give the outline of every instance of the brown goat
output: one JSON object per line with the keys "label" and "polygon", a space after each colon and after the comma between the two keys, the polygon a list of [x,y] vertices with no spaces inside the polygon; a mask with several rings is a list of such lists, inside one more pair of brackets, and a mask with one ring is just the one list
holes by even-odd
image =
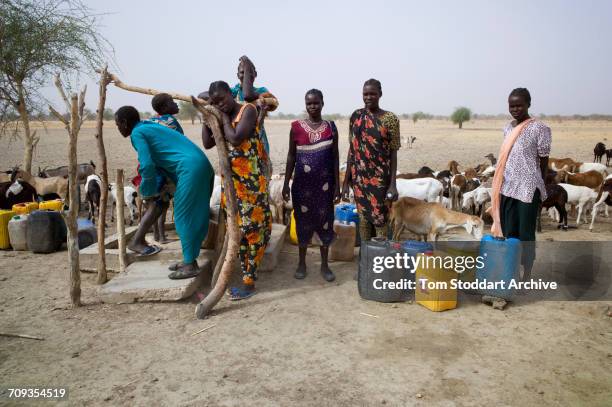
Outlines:
{"label": "brown goat", "polygon": [[564,158],[560,159],[549,157],[548,162],[548,168],[557,171],[563,169],[573,172],[579,168],[581,163],[579,163],[570,158]]}
{"label": "brown goat", "polygon": [[440,203],[429,203],[416,199],[408,197],[403,197],[393,204],[390,221],[393,226],[393,238],[398,241],[404,228],[416,234],[421,238],[424,237],[430,241],[435,242],[438,235],[444,233],[452,228],[463,227],[468,233],[472,235],[479,241],[482,236],[484,225],[483,221],[479,217],[445,209]]}
{"label": "brown goat", "polygon": [[478,176],[478,172],[473,168],[469,168],[465,170],[464,174],[466,178],[470,179],[477,178]]}
{"label": "brown goat", "polygon": [[459,165],[459,164],[457,161],[453,160],[449,162],[448,166],[450,171],[452,175],[455,175],[460,173],[458,169]]}
{"label": "brown goat", "polygon": [[602,174],[597,171],[593,170],[582,173],[572,173],[568,171],[563,170],[559,170],[556,175],[555,179],[557,183],[567,183],[572,185],[581,186],[585,186],[593,189],[598,188],[603,182],[604,178]]}
{"label": "brown goat", "polygon": [[59,195],[61,199],[66,200],[68,193],[68,179],[63,177],[54,177],[44,178],[32,176],[30,173],[24,170],[18,170],[16,178],[20,179],[28,183],[34,187],[39,196],[53,193]]}

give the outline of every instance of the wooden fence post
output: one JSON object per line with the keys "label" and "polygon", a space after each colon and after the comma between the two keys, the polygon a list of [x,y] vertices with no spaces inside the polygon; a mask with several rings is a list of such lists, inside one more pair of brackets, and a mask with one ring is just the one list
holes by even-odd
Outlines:
{"label": "wooden fence post", "polygon": [[124,178],[123,169],[117,169],[116,172],[117,196],[117,230],[118,238],[119,260],[119,267],[121,272],[125,271],[127,265],[126,252],[126,243],[124,219]]}
{"label": "wooden fence post", "polygon": [[99,208],[99,216],[97,228],[98,251],[97,274],[97,284],[104,284],[107,280],[107,275],[105,249],[105,238],[106,216],[108,197],[108,175],[107,162],[103,137],[103,115],[105,107],[106,95],[106,91],[109,80],[107,66],[105,66],[100,73],[99,92],[99,100],[97,109],[96,128],[96,134],[98,154],[99,158],[101,185],[101,196]]}

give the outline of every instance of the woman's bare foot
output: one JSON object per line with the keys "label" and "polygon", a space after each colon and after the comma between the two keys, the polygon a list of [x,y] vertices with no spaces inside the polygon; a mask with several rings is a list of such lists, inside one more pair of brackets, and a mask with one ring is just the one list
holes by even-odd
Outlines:
{"label": "woman's bare foot", "polygon": [[299,264],[294,274],[294,278],[299,279],[303,279],[306,277],[307,271],[306,264]]}
{"label": "woman's bare foot", "polygon": [[335,280],[335,275],[327,265],[321,265],[321,273],[323,277],[327,282],[331,282]]}

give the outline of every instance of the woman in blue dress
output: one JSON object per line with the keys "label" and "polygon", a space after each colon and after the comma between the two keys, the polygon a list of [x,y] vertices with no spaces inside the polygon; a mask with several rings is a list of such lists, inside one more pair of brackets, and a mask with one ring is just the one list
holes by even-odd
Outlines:
{"label": "woman in blue dress", "polygon": [[[159,170],[177,186],[174,198],[174,218],[177,233],[181,241],[183,260],[169,276],[172,279],[188,278],[196,276],[199,272],[197,261],[201,245],[208,232],[210,198],[213,185],[214,171],[204,152],[186,137],[174,130],[153,122],[141,121],[137,110],[131,106],[123,106],[115,113],[115,122],[121,134],[125,137],[130,137],[133,146],[137,152],[142,178],[140,192],[143,200],[156,202],[156,212],[161,211],[162,204],[159,198],[157,179]],[[145,234],[159,214],[153,212],[150,217],[143,217],[143,223],[128,246],[133,251],[144,255],[151,250],[145,240]]]}

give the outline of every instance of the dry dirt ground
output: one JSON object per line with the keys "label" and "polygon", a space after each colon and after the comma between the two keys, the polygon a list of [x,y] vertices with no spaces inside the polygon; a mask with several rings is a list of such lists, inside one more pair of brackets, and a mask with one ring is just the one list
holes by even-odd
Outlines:
{"label": "dry dirt ground", "polygon": [[[70,390],[64,405],[154,406],[158,405],[355,406],[383,405],[420,406],[542,405],[559,406],[609,406],[612,402],[612,333],[611,302],[539,302],[512,305],[500,312],[480,303],[476,297],[461,295],[459,309],[436,314],[413,303],[385,304],[360,300],[354,279],[356,263],[333,263],[338,280],[326,284],[318,274],[319,258],[316,249],[308,249],[309,276],[301,282],[291,277],[297,261],[296,247],[286,243],[276,271],[260,275],[258,295],[240,304],[222,300],[209,320],[194,320],[195,298],[179,303],[102,304],[98,300],[94,275],[82,274],[83,308],[68,309],[67,256],[65,251],[49,255],[0,251],[0,331],[41,336],[45,341],[0,337],[0,387],[64,386]],[[403,147],[399,154],[400,171],[416,171],[422,164],[441,170],[451,158],[470,166],[485,161],[484,154],[499,151],[502,121],[473,121],[460,131],[445,121],[402,122],[402,134],[417,136],[413,149]],[[553,130],[553,156],[592,162],[592,149],[598,140],[612,145],[612,122],[549,122]],[[41,137],[34,166],[60,166],[66,162],[67,136],[64,130],[51,124],[48,133]],[[122,138],[111,123],[104,125],[110,169],[123,168],[133,176],[136,157],[128,140]],[[549,220],[538,239],[571,240],[612,240],[612,221],[603,217],[592,234],[585,226],[566,232],[557,231]],[[284,170],[289,121],[267,121],[276,173]],[[79,145],[79,161],[98,160],[90,123],[82,130]],[[22,152],[18,142],[0,141],[0,168],[21,162]],[[342,156],[347,155],[346,122],[339,122]],[[199,126],[182,123],[189,137],[199,144]],[[215,150],[206,154],[216,163]],[[0,398],[0,405],[14,403]],[[192,333],[213,326],[200,334]]]}

